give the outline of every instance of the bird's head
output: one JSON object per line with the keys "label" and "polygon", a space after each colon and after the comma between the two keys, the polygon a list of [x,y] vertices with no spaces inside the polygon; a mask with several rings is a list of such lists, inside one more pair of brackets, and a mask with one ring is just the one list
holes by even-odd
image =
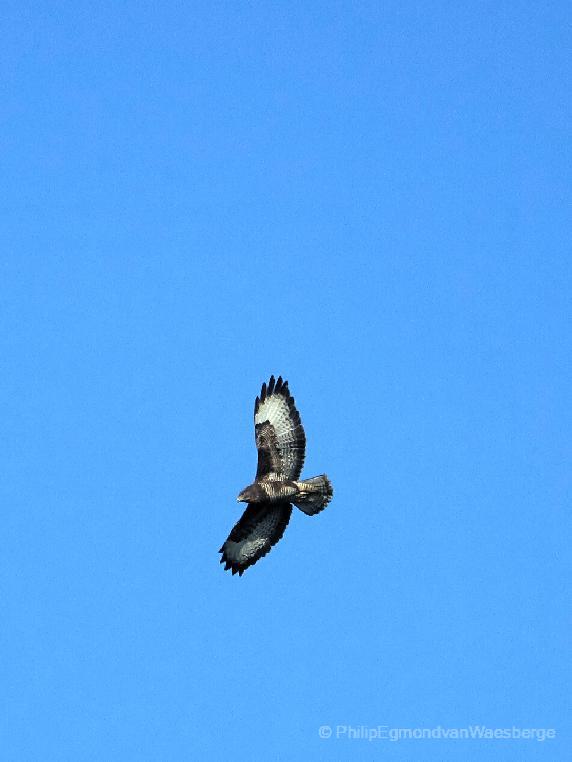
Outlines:
{"label": "bird's head", "polygon": [[239,494],[237,498],[237,502],[249,502],[255,500],[255,490],[254,485],[250,485],[242,490]]}

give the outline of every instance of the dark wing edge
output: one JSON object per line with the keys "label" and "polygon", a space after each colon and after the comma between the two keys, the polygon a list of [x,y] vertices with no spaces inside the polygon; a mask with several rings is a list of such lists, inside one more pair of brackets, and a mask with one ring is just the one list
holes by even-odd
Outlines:
{"label": "dark wing edge", "polygon": [[292,513],[292,506],[289,502],[282,503],[249,503],[242,516],[233,528],[224,544],[219,551],[223,555],[219,562],[225,564],[225,570],[231,569],[233,575],[237,573],[241,576],[248,567],[253,565],[261,558],[268,554],[272,547],[281,539],[288,524]]}

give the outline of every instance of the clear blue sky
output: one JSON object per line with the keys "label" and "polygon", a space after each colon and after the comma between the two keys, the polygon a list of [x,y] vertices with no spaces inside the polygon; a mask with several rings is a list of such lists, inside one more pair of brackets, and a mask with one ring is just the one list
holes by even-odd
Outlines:
{"label": "clear blue sky", "polygon": [[[570,760],[568,611],[571,432],[570,62],[569,3],[257,2],[19,2],[4,3],[1,24],[0,230],[1,590],[0,749],[9,760],[358,759],[417,760]],[[252,401],[271,372],[288,377],[308,434],[306,475],[327,471],[336,487],[333,503],[317,518],[295,513],[280,545],[241,578],[223,572],[217,551],[241,512],[234,498],[255,474]],[[554,740],[367,740],[336,738],[337,726],[456,727],[556,728]],[[332,726],[331,739],[318,738],[322,725]]]}

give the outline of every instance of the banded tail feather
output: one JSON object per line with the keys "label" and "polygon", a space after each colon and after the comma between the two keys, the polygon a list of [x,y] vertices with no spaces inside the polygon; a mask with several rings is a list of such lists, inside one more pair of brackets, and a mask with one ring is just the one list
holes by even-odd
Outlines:
{"label": "banded tail feather", "polygon": [[333,490],[331,482],[325,474],[321,475],[297,482],[299,492],[292,500],[298,508],[308,515],[315,515],[324,509],[333,497]]}

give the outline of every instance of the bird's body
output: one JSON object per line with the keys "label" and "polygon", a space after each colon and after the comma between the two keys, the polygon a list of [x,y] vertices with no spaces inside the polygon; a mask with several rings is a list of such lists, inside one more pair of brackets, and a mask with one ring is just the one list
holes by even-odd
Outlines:
{"label": "bird's body", "polygon": [[225,568],[241,575],[245,569],[267,553],[282,536],[291,516],[293,503],[309,516],[322,511],[334,494],[327,476],[323,475],[304,480],[299,479],[305,456],[306,440],[300,417],[288,388],[288,382],[279,377],[276,382],[273,375],[267,385],[263,384],[260,397],[255,398],[255,434],[258,453],[258,467],[255,481],[239,494],[238,501],[247,502],[248,507],[220,550]]}
{"label": "bird's body", "polygon": [[263,502],[277,502],[291,499],[298,491],[297,483],[292,481],[282,481],[274,479],[272,480],[254,482],[242,491],[237,499],[238,502],[260,503]]}
{"label": "bird's body", "polygon": [[283,481],[277,479],[256,481],[243,490],[237,499],[240,502],[256,503],[267,502],[279,502],[287,500],[296,504],[306,505],[310,497],[316,495],[325,495],[327,492],[320,492],[318,488],[322,482],[314,480],[321,480],[325,477],[315,477],[310,480],[292,481],[287,480]]}

